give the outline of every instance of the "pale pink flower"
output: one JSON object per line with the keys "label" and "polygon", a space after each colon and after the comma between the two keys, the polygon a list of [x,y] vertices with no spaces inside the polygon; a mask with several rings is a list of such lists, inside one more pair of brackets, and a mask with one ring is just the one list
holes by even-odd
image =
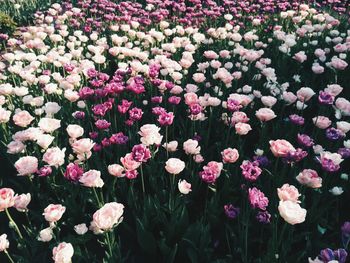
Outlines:
{"label": "pale pink flower", "polygon": [[166,171],[171,174],[176,175],[180,173],[184,170],[185,166],[185,163],[179,159],[175,158],[171,158],[167,160],[165,167]]}
{"label": "pale pink flower", "polygon": [[65,148],[61,150],[59,147],[48,148],[47,150],[43,156],[43,161],[46,162],[50,166],[54,166],[57,168],[63,165],[65,161]]}
{"label": "pale pink flower", "polygon": [[192,191],[191,186],[192,185],[185,180],[181,180],[181,178],[178,182],[178,186],[179,192],[183,194],[187,194]]}
{"label": "pale pink flower", "polygon": [[136,170],[141,164],[141,162],[138,162],[133,159],[133,157],[132,153],[129,153],[125,155],[126,156],[120,158],[120,160],[125,169],[130,171],[132,170]]}
{"label": "pale pink flower", "polygon": [[51,118],[43,118],[39,120],[38,126],[43,132],[50,133],[54,132],[56,130],[61,127],[61,121],[57,119]]}
{"label": "pale pink flower", "polygon": [[295,150],[294,146],[292,144],[285,140],[281,139],[277,140],[271,140],[269,141],[270,147],[270,149],[275,157],[284,157],[290,152],[294,152]]}
{"label": "pale pink flower", "polygon": [[112,164],[108,166],[108,170],[109,174],[113,175],[111,176],[120,177],[124,177],[125,175],[123,174],[124,170],[124,167],[118,164]]}
{"label": "pale pink flower", "polygon": [[301,172],[300,172],[296,178],[299,183],[308,187],[313,188],[320,188],[322,185],[322,178],[318,176],[317,172],[315,170],[309,169],[305,169]]}
{"label": "pale pink flower", "polygon": [[53,259],[55,263],[71,263],[71,260],[74,254],[74,250],[72,245],[70,243],[62,242],[57,246],[53,248]]}
{"label": "pale pink flower", "polygon": [[332,122],[328,117],[322,116],[317,116],[312,119],[314,124],[315,124],[315,126],[321,129],[325,129],[329,127],[332,123]]}
{"label": "pale pink flower", "polygon": [[291,201],[287,200],[289,201],[280,201],[279,204],[278,209],[281,217],[288,223],[292,225],[299,224],[305,221],[306,216],[307,212],[306,209],[301,208],[301,207],[298,203]]}
{"label": "pale pink flower", "polygon": [[0,191],[0,212],[3,211],[8,208],[12,207],[14,204],[14,191],[10,188],[1,188]]}
{"label": "pale pink flower", "polygon": [[0,252],[2,252],[8,249],[9,247],[9,242],[7,238],[7,235],[6,234],[2,234],[0,237]]}
{"label": "pale pink flower", "polygon": [[47,221],[50,223],[54,223],[60,220],[62,216],[65,212],[66,211],[66,207],[65,207],[60,204],[51,204],[45,208],[44,211],[43,215],[44,215],[46,221]]}
{"label": "pale pink flower", "polygon": [[277,190],[278,196],[281,201],[286,201],[299,202],[298,199],[301,195],[296,187],[292,185],[286,184],[284,184],[281,188],[277,188]]}
{"label": "pale pink flower", "polygon": [[183,143],[183,148],[186,154],[188,154],[195,155],[200,153],[201,148],[202,147],[198,146],[198,141],[196,140],[189,139]]}
{"label": "pale pink flower", "polygon": [[14,163],[16,170],[17,168],[18,175],[23,175],[21,176],[33,174],[38,170],[38,160],[36,157],[32,156],[24,156],[26,157],[22,157]]}
{"label": "pale pink flower", "polygon": [[227,148],[221,152],[223,163],[234,163],[238,160],[239,156],[238,150],[237,149]]}
{"label": "pale pink flower", "polygon": [[107,231],[111,229],[119,224],[123,221],[124,205],[116,202],[110,202],[112,203],[107,203],[93,214],[93,220],[90,227],[96,234],[100,231]]}
{"label": "pale pink flower", "polygon": [[160,145],[163,137],[159,134],[160,129],[159,127],[153,124],[146,124],[141,127],[139,132],[138,133],[141,137],[140,141],[145,145],[147,146],[154,145],[152,144]]}
{"label": "pale pink flower", "polygon": [[245,123],[236,123],[235,126],[236,133],[240,135],[244,135],[248,134],[248,132],[252,130],[251,126],[249,124]]}
{"label": "pale pink flower", "polygon": [[34,119],[34,117],[30,115],[31,114],[27,111],[23,110],[16,113],[12,118],[15,124],[16,125],[22,127],[27,127]]}
{"label": "pale pink flower", "polygon": [[273,110],[272,110],[268,108],[259,108],[261,109],[257,110],[255,114],[258,119],[263,122],[272,120],[273,119],[276,117],[277,117]]}
{"label": "pale pink flower", "polygon": [[93,169],[86,172],[80,177],[79,182],[83,184],[84,186],[89,187],[95,187],[99,188],[103,187],[104,183],[101,177],[101,172],[96,170],[93,170]]}
{"label": "pale pink flower", "polygon": [[14,207],[20,212],[24,212],[28,211],[27,205],[28,206],[31,200],[31,194],[29,193],[26,194],[16,195],[14,198]]}
{"label": "pale pink flower", "polygon": [[76,139],[80,137],[84,134],[84,129],[79,125],[71,124],[67,126],[66,130],[68,134],[71,138]]}

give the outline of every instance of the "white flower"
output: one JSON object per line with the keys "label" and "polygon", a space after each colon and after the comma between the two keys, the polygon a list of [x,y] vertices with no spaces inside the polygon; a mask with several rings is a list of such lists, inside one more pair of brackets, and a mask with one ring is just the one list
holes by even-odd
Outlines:
{"label": "white flower", "polygon": [[344,192],[342,187],[341,187],[336,186],[329,190],[330,193],[336,196],[340,195]]}

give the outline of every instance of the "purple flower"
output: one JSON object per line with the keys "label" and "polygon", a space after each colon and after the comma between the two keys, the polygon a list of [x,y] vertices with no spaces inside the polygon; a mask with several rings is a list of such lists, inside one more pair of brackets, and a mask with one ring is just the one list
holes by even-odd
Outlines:
{"label": "purple flower", "polygon": [[297,140],[300,145],[307,148],[312,147],[314,144],[314,142],[312,138],[305,134],[298,134],[297,136]]}
{"label": "purple flower", "polygon": [[327,248],[325,249],[324,249],[320,252],[319,259],[326,263],[333,260],[338,260],[339,262],[340,263],[346,263],[347,253],[345,249],[332,250],[328,248]]}
{"label": "purple flower", "polygon": [[308,154],[307,152],[302,150],[301,148],[297,148],[295,151],[291,151],[287,153],[287,154],[283,159],[284,162],[289,164],[291,163],[295,163],[300,161],[305,158]]}
{"label": "purple flower", "polygon": [[256,163],[257,161],[259,165],[259,167],[267,167],[270,163],[270,162],[266,156],[254,156],[253,159]]}
{"label": "purple flower", "polygon": [[344,133],[340,130],[332,127],[326,130],[326,137],[331,140],[335,140],[334,141],[339,139],[343,137],[344,137]]}
{"label": "purple flower", "polygon": [[266,224],[270,223],[271,219],[271,214],[266,211],[259,211],[256,216],[257,221],[261,223]]}
{"label": "purple flower", "polygon": [[344,247],[347,248],[348,245],[350,240],[350,223],[348,220],[346,223],[345,221],[341,228],[342,236],[342,242]]}
{"label": "purple flower", "polygon": [[85,112],[81,111],[77,111],[73,113],[73,117],[76,119],[80,119],[80,120],[85,118]]}
{"label": "purple flower", "polygon": [[161,126],[168,126],[172,124],[174,119],[174,114],[172,112],[166,113],[168,112],[164,112],[160,114],[158,118],[158,122],[159,122]]}
{"label": "purple flower", "polygon": [[240,210],[239,208],[235,207],[231,204],[226,204],[228,205],[224,205],[224,210],[227,217],[231,219],[235,219],[239,214]]}
{"label": "purple flower", "polygon": [[289,119],[293,124],[301,126],[304,125],[305,119],[301,116],[294,114],[290,115],[289,114]]}
{"label": "purple flower", "polygon": [[324,91],[320,91],[318,99],[321,104],[324,104],[329,105],[333,104],[334,100],[334,97],[329,93]]}
{"label": "purple flower", "polygon": [[339,148],[337,152],[339,153],[337,154],[340,154],[344,160],[345,159],[350,158],[350,148]]}
{"label": "purple flower", "polygon": [[128,136],[124,135],[122,132],[118,132],[120,133],[113,134],[109,139],[112,144],[116,144],[121,145],[126,144],[128,140]]}
{"label": "purple flower", "polygon": [[141,119],[143,114],[143,111],[139,108],[135,107],[130,110],[129,111],[129,116],[132,121],[137,121]]}

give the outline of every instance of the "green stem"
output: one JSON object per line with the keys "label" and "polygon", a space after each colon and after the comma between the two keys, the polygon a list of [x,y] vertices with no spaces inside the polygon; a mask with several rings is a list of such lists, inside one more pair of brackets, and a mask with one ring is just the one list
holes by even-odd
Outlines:
{"label": "green stem", "polygon": [[6,213],[6,214],[10,221],[14,227],[20,238],[23,239],[23,237],[17,225],[11,216],[7,208],[5,209]]}
{"label": "green stem", "polygon": [[102,205],[101,204],[97,193],[95,187],[92,187],[94,195],[95,195],[96,200],[98,204],[98,207],[102,207]]}
{"label": "green stem", "polygon": [[145,191],[144,176],[143,171],[142,164],[140,165],[141,179],[142,184],[143,196],[145,200]]}
{"label": "green stem", "polygon": [[11,257],[6,249],[4,251],[11,263],[14,263],[14,261]]}

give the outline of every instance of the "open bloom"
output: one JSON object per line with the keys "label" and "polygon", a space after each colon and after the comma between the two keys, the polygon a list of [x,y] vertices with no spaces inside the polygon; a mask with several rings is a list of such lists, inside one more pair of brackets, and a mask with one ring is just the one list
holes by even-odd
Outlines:
{"label": "open bloom", "polygon": [[293,201],[288,200],[286,201],[280,201],[279,204],[278,209],[281,216],[286,222],[292,225],[301,223],[305,221],[307,211],[304,209],[297,203]]}
{"label": "open bloom", "polygon": [[53,248],[53,259],[55,263],[70,263],[72,258],[74,254],[74,250],[72,245],[70,243],[62,242],[57,246]]}
{"label": "open bloom", "polygon": [[179,159],[175,158],[170,158],[166,163],[165,169],[166,169],[168,173],[175,175],[176,175],[182,172],[183,171],[185,167],[185,163]]}
{"label": "open bloom", "polygon": [[289,201],[296,202],[296,203],[300,202],[298,199],[300,195],[297,188],[295,186],[287,184],[284,184],[282,187],[277,189],[279,199],[282,201]]}
{"label": "open bloom", "polygon": [[93,170],[93,169],[86,172],[80,177],[79,182],[83,184],[84,186],[89,187],[96,187],[100,188],[103,187],[104,183],[101,177],[101,172],[96,170]]}
{"label": "open bloom", "polygon": [[187,194],[192,191],[191,186],[192,185],[185,180],[179,180],[178,184],[178,188],[180,192],[180,193],[185,194]]}
{"label": "open bloom", "polygon": [[7,238],[7,235],[6,234],[2,234],[0,237],[0,252],[2,252],[8,249],[9,247],[9,242]]}
{"label": "open bloom", "polygon": [[43,214],[45,218],[45,220],[51,223],[54,223],[60,220],[63,214],[65,213],[66,209],[65,207],[59,204],[51,204],[45,208]]}
{"label": "open bloom", "polygon": [[36,157],[32,156],[26,156],[21,158],[15,162],[15,167],[17,170],[18,174],[24,176],[24,175],[28,175],[36,173],[38,169],[38,160]]}
{"label": "open bloom", "polygon": [[292,151],[293,153],[295,150],[295,149],[293,145],[287,141],[282,139],[281,139],[273,141],[274,140],[269,140],[270,148],[275,157],[285,157],[289,154],[288,153]]}
{"label": "open bloom", "polygon": [[124,205],[116,202],[110,202],[112,203],[107,203],[93,214],[93,220],[90,227],[95,233],[97,233],[110,230],[111,229],[117,225],[122,222],[123,219]]}
{"label": "open bloom", "polygon": [[10,188],[1,188],[0,191],[0,212],[3,211],[8,208],[13,206],[14,204],[14,191]]}

